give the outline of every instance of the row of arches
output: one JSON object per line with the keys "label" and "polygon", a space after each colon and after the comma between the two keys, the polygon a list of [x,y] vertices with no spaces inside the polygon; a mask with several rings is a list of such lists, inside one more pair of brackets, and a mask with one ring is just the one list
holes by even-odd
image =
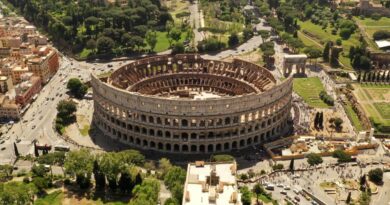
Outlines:
{"label": "row of arches", "polygon": [[[233,127],[229,129],[219,131],[209,130],[195,132],[175,131],[163,129],[152,127],[147,128],[142,126],[131,124],[122,123],[118,123],[114,120],[110,120],[104,112],[100,112],[95,114],[100,116],[100,118],[104,123],[104,127],[106,124],[111,127],[115,127],[117,130],[121,130],[125,133],[131,133],[139,135],[140,134],[151,137],[166,138],[170,138],[183,141],[203,140],[208,139],[230,138],[236,136],[242,136],[258,132],[262,130],[268,129],[269,127],[273,127],[270,132],[273,134],[280,131],[284,125],[283,123],[278,123],[280,120],[286,122],[286,118],[289,116],[289,112],[281,112],[277,117],[272,120],[270,119],[261,123],[254,124],[241,127],[242,128]],[[278,126],[274,126],[275,123]]]}
{"label": "row of arches", "polygon": [[105,100],[101,99],[95,99],[95,105],[102,107],[96,109],[101,109],[106,111],[106,117],[110,117],[110,121],[116,121],[116,123],[125,123],[119,120],[129,121],[136,121],[140,123],[146,124],[150,124],[155,127],[156,126],[172,127],[191,128],[198,128],[221,127],[225,127],[233,125],[237,125],[242,123],[246,123],[265,120],[267,118],[272,118],[273,121],[277,120],[280,114],[280,112],[284,112],[286,108],[289,108],[291,104],[288,97],[284,99],[274,105],[270,106],[266,109],[257,110],[244,114],[233,116],[229,116],[214,118],[207,119],[191,118],[179,117],[175,118],[171,117],[163,117],[151,115],[140,113],[135,112],[131,110],[118,112],[118,108],[114,108],[115,106],[108,104]]}

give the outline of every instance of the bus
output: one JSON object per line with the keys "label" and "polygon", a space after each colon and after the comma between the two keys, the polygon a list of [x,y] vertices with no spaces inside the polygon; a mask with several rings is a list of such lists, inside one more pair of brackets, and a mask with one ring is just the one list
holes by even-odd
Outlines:
{"label": "bus", "polygon": [[66,152],[70,150],[70,147],[66,145],[55,145],[54,148],[55,151],[66,151]]}

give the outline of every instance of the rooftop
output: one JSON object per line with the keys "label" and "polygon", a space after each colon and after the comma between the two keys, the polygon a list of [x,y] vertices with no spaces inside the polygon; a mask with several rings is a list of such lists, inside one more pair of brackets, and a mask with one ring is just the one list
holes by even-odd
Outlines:
{"label": "rooftop", "polygon": [[232,204],[240,205],[241,201],[240,196],[236,182],[236,172],[237,166],[235,162],[227,163],[206,163],[202,161],[197,162],[189,164],[187,171],[187,177],[184,192],[183,205],[206,205],[210,204],[219,205],[234,205]]}

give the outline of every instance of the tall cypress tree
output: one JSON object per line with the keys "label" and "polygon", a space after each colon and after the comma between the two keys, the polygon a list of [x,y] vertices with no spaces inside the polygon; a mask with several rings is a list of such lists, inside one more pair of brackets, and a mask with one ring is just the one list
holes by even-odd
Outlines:
{"label": "tall cypress tree", "polygon": [[15,156],[18,157],[19,157],[20,154],[19,154],[17,146],[15,142],[13,143],[14,147]]}
{"label": "tall cypress tree", "polygon": [[332,42],[330,41],[328,41],[325,45],[323,52],[323,55],[322,55],[324,62],[329,62],[330,47],[331,47]]}

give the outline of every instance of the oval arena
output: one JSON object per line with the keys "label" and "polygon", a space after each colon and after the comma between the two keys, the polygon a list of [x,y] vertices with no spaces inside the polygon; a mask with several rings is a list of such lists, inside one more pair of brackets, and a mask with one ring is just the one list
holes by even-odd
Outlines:
{"label": "oval arena", "polygon": [[268,70],[260,66],[244,61],[236,59],[231,62],[204,59],[195,54],[184,54],[172,56],[158,56],[141,59],[118,68],[107,78],[100,79],[96,76],[92,75],[91,83],[94,95],[94,123],[105,135],[129,145],[147,150],[153,150],[169,153],[206,153],[227,152],[241,149],[273,140],[282,136],[289,129],[287,123],[290,118],[292,91],[292,77],[279,83]]}

